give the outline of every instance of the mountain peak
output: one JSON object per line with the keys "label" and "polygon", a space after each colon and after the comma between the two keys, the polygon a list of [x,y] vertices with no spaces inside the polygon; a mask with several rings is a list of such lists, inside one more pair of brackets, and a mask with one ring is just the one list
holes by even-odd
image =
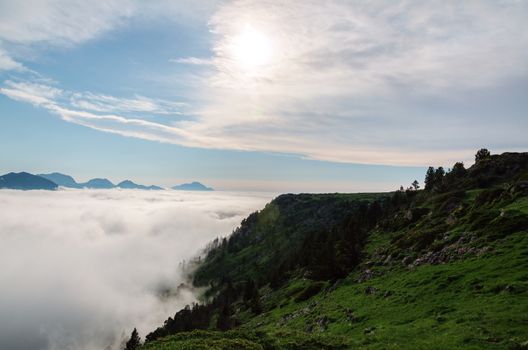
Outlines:
{"label": "mountain peak", "polygon": [[76,180],[71,176],[62,173],[56,172],[52,172],[54,173],[44,174],[38,174],[38,176],[45,178],[55,183],[60,186],[64,187],[73,188],[82,188],[82,185],[76,182]]}
{"label": "mountain peak", "polygon": [[194,182],[181,184],[175,186],[171,188],[175,190],[196,191],[214,191],[214,189],[210,187],[208,187],[199,182],[195,181]]}
{"label": "mountain peak", "polygon": [[54,190],[58,188],[57,184],[45,178],[25,172],[13,173],[15,172],[10,172],[10,173],[0,176],[0,188],[12,189],[27,190]]}
{"label": "mountain peak", "polygon": [[112,182],[105,178],[94,178],[83,184],[82,184],[84,187],[96,189],[107,189],[114,188],[115,186]]}

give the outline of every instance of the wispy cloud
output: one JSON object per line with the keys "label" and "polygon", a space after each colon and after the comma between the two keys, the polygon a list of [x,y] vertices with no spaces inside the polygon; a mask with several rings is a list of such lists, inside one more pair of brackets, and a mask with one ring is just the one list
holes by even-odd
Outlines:
{"label": "wispy cloud", "polygon": [[21,63],[17,62],[13,59],[4,51],[0,48],[0,71],[5,70],[23,71],[26,69],[25,68]]}
{"label": "wispy cloud", "polygon": [[210,66],[214,65],[214,61],[210,58],[187,57],[186,57],[184,58],[174,58],[169,60],[170,62],[180,64],[194,65],[203,66]]}
{"label": "wispy cloud", "polygon": [[43,44],[47,47],[70,47],[97,38],[110,31],[127,25],[131,19],[138,19],[153,20],[157,18],[167,18],[183,22],[187,20],[205,17],[215,9],[219,0],[205,0],[198,2],[190,0],[181,0],[177,2],[166,0],[149,1],[129,0],[96,1],[88,2],[80,0],[28,0],[24,2],[10,0],[0,2],[0,43],[8,43],[13,50],[14,54],[0,48],[0,70],[20,70],[23,66],[16,57],[18,48],[23,47],[26,53],[34,44]]}
{"label": "wispy cloud", "polygon": [[[339,162],[377,163],[407,165],[448,164],[470,154],[478,147],[487,146],[497,151],[527,147],[524,131],[528,128],[525,112],[527,107],[520,91],[528,85],[528,4],[517,1],[484,2],[428,1],[419,3],[403,1],[282,1],[233,0],[210,5],[214,12],[208,22],[213,38],[210,58],[186,57],[170,59],[174,63],[186,65],[189,71],[207,69],[207,73],[199,75],[198,100],[187,105],[140,96],[118,98],[95,92],[64,92],[59,96],[46,96],[28,85],[5,85],[0,91],[9,97],[42,106],[66,120],[116,134],[196,147],[290,153],[309,158]],[[110,27],[98,22],[78,22],[95,29],[82,31],[79,25],[67,22],[66,34],[48,34],[49,39],[31,39],[75,42],[75,37],[86,39],[126,22],[142,6],[135,2],[125,1],[121,5],[126,10],[117,15],[113,4],[101,10],[114,23]],[[270,60],[248,70],[237,58],[232,46],[248,26],[267,39],[271,48]],[[9,22],[7,35],[21,42],[28,41],[29,31]],[[169,122],[149,120],[148,114],[176,114],[182,113],[186,116]],[[44,13],[53,24],[56,13],[48,8]],[[59,33],[54,28],[43,33]],[[158,10],[169,5],[157,4]],[[72,11],[81,10],[72,5]]]}
{"label": "wispy cloud", "polygon": [[56,104],[56,100],[62,96],[63,91],[54,87],[47,85],[24,81],[16,82],[8,80],[3,87],[0,88],[0,93],[1,93],[15,100],[30,103],[36,106],[42,106],[46,108],[50,108]]}
{"label": "wispy cloud", "polygon": [[114,96],[104,95],[88,92],[84,93],[73,93],[70,98],[71,105],[77,108],[90,111],[108,113],[119,113],[136,112],[156,114],[181,114],[181,110],[187,106],[187,103],[178,102],[174,102],[158,99],[153,99],[138,95],[133,99],[125,98],[118,98]]}
{"label": "wispy cloud", "polygon": [[96,94],[89,92],[75,92],[65,91],[49,85],[28,81],[15,81],[9,80],[4,82],[4,86],[0,88],[0,93],[5,95],[15,100],[30,103],[36,106],[41,106],[51,110],[70,109],[80,112],[115,113],[132,113],[152,115],[178,115],[182,114],[182,110],[187,107],[187,103],[167,101],[160,99],[154,99],[138,95],[133,98],[120,98],[108,95]]}

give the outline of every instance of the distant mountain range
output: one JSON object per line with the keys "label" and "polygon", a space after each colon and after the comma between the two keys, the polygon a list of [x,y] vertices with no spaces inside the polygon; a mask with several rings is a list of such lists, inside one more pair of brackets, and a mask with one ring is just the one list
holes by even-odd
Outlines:
{"label": "distant mountain range", "polygon": [[46,174],[37,174],[37,176],[39,176],[49,180],[60,186],[72,188],[83,188],[83,185],[76,182],[74,178],[68,175],[63,174],[55,172],[54,173]]}
{"label": "distant mountain range", "polygon": [[54,190],[58,188],[58,185],[52,181],[39,176],[38,176],[25,172],[16,173],[12,172],[7,174],[0,176],[0,188],[16,189],[21,190]]}
{"label": "distant mountain range", "polygon": [[190,183],[187,183],[179,185],[172,187],[172,189],[176,190],[195,191],[213,191],[213,188],[207,187],[204,185],[198,182],[194,182]]}
{"label": "distant mountain range", "polygon": [[152,185],[148,186],[142,185],[137,184],[129,180],[125,180],[125,181],[120,182],[116,187],[124,189],[133,189],[152,190],[163,190],[164,188],[158,186]]}
{"label": "distant mountain range", "polygon": [[[92,189],[110,189],[114,188],[127,189],[154,190],[163,190],[165,188],[153,185],[147,186],[135,183],[130,180],[123,181],[116,185],[106,178],[95,178],[83,183],[78,183],[72,176],[56,172],[47,174],[42,174],[34,175],[26,172],[14,173],[13,172],[0,176],[0,188],[26,190],[36,190],[40,189],[47,190],[54,190],[61,186],[61,187],[81,189],[83,188]],[[197,191],[213,191],[213,189],[198,182],[183,184],[172,187],[172,189],[178,190]]]}

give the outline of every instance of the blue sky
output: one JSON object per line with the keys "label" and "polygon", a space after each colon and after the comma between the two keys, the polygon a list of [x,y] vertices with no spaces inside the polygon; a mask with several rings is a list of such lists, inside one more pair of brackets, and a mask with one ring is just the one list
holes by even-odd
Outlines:
{"label": "blue sky", "polygon": [[170,185],[196,179],[220,189],[287,191],[361,191],[390,190],[418,179],[422,183],[426,165],[449,166],[461,159],[469,165],[476,148],[487,147],[494,152],[526,150],[528,98],[528,4],[516,1],[457,2],[453,1],[406,2],[294,1],[153,1],[113,0],[90,4],[83,1],[37,0],[0,2],[0,171],[65,172],[81,180],[99,175],[118,181],[127,178],[146,184]]}

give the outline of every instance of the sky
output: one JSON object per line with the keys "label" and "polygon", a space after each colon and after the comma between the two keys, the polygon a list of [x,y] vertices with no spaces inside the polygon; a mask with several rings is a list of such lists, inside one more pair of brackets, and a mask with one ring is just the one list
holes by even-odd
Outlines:
{"label": "sky", "polygon": [[115,1],[47,0],[0,0],[0,171],[64,172],[81,181],[94,177],[106,177],[116,182],[126,179],[167,186],[195,179],[222,190],[257,190],[279,192],[388,191],[423,179],[426,166],[450,166],[461,159],[469,166],[477,149],[485,147],[496,153],[507,151],[526,151],[528,124],[528,2],[515,0],[479,1],[413,1],[285,0]]}

